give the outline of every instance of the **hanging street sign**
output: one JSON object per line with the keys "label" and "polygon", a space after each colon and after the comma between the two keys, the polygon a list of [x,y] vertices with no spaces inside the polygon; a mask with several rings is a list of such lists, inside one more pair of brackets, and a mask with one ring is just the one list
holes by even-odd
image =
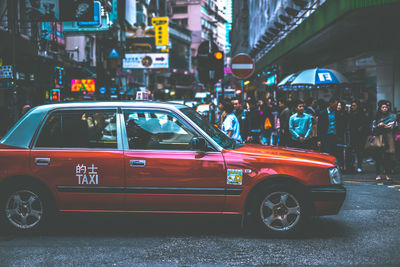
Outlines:
{"label": "hanging street sign", "polygon": [[231,69],[233,76],[239,79],[246,79],[250,77],[253,73],[255,68],[255,66],[254,62],[250,56],[246,54],[239,54],[232,58],[231,65]]}
{"label": "hanging street sign", "polygon": [[147,69],[149,68],[154,69],[165,68],[169,68],[169,54],[167,53],[126,53],[124,58],[123,61],[123,68],[130,69]]}
{"label": "hanging street sign", "polygon": [[168,17],[156,17],[152,18],[152,25],[154,26],[155,34],[155,44],[157,49],[164,49],[168,48],[169,42],[169,26]]}

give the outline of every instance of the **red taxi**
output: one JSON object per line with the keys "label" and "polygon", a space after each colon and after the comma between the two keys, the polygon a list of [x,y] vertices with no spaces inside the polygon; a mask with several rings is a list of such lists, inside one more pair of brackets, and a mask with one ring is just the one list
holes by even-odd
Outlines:
{"label": "red taxi", "polygon": [[18,121],[0,142],[0,221],[9,228],[19,231],[30,231],[43,227],[56,212],[69,212],[174,213],[240,215],[244,225],[256,225],[263,231],[280,234],[293,232],[303,224],[310,215],[333,215],[338,213],[346,194],[334,157],[321,153],[269,146],[236,143],[190,108],[184,105],[153,102],[95,102],[91,103],[66,103],[45,105],[34,108]]}

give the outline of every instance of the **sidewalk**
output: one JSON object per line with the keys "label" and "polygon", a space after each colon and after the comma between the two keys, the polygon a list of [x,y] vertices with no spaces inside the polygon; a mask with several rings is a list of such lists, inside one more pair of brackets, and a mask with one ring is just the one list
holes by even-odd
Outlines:
{"label": "sidewalk", "polygon": [[[347,174],[349,173],[343,173],[343,181],[365,182],[370,183],[375,183],[376,173],[375,162],[370,162],[364,161],[362,166],[363,172],[361,173]],[[394,184],[400,184],[400,174],[398,168],[396,168],[396,170],[394,174],[389,175],[392,179]]]}

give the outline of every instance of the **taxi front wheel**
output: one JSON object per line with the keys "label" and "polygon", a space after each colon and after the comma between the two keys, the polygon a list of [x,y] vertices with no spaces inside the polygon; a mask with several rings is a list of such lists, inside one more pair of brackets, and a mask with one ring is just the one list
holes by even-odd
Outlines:
{"label": "taxi front wheel", "polygon": [[41,228],[50,217],[51,211],[49,204],[49,199],[45,191],[38,186],[20,185],[16,185],[8,188],[1,200],[1,219],[6,226],[8,228],[13,231],[20,232],[28,232],[35,231]]}
{"label": "taxi front wheel", "polygon": [[294,232],[303,225],[308,213],[303,194],[292,186],[283,184],[276,184],[264,188],[257,195],[253,212],[255,221],[260,228],[269,233],[279,236],[283,236]]}

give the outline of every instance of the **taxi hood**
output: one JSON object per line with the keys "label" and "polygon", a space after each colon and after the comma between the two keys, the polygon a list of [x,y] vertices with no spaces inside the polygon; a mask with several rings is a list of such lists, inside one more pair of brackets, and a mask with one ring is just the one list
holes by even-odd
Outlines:
{"label": "taxi hood", "polygon": [[307,163],[332,167],[336,166],[335,159],[336,158],[328,154],[302,149],[273,146],[251,144],[244,144],[243,146],[233,150],[230,152],[237,153],[242,153],[247,155],[253,157],[271,158],[275,160],[282,160],[302,163]]}

